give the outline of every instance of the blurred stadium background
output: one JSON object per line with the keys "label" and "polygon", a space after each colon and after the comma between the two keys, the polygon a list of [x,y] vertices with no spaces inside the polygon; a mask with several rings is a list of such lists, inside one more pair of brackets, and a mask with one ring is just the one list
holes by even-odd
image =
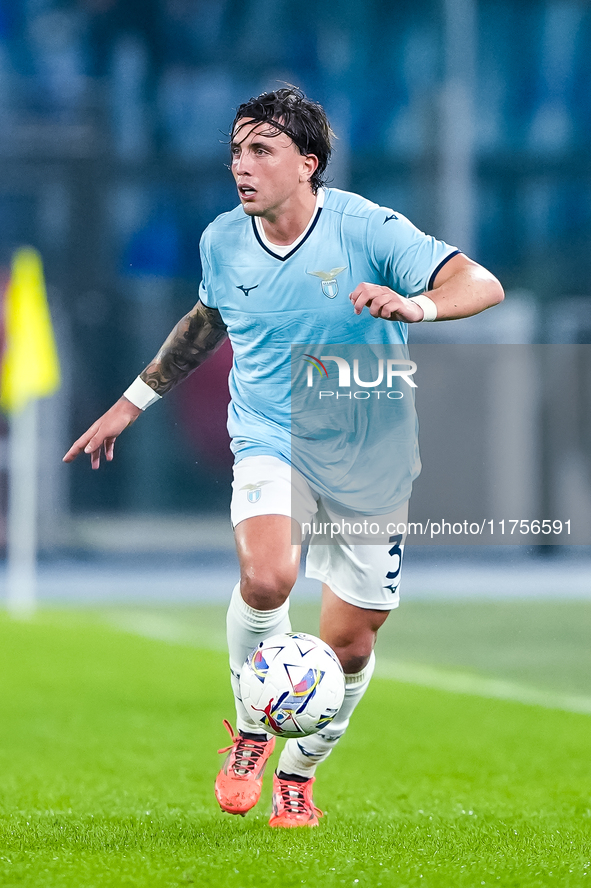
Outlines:
{"label": "blurred stadium background", "polygon": [[[535,454],[532,486],[506,475],[500,458],[480,462],[489,495],[503,487],[519,517],[542,517],[536,510],[574,515],[591,527],[591,449],[589,349],[591,249],[591,6],[577,0],[511,3],[507,0],[317,1],[310,10],[285,0],[0,0],[0,266],[8,271],[15,248],[30,243],[42,254],[63,372],[60,393],[41,403],[40,536],[42,598],[77,600],[148,597],[186,601],[227,595],[236,572],[228,517],[230,461],[225,429],[226,379],[231,359],[228,347],[131,429],[119,443],[115,462],[93,474],[83,460],[66,467],[59,462],[69,443],[114,401],[156,351],[171,326],[195,303],[200,273],[197,241],[210,219],[237,204],[227,168],[227,130],[238,103],[281,82],[295,83],[326,106],[338,138],[331,183],[402,211],[420,227],[459,246],[498,275],[509,295],[501,308],[472,321],[413,331],[416,341],[579,344],[582,364],[566,360],[572,384],[561,386],[553,367],[532,370],[514,405],[506,446]],[[588,595],[588,547],[561,551],[551,564],[536,548],[409,552],[417,572],[407,571],[408,592],[546,594]],[[467,411],[457,403],[453,423],[485,441],[498,416],[495,399],[484,397]],[[6,431],[3,425],[2,502],[6,513]],[[454,564],[454,579],[440,580],[442,562]],[[438,443],[425,432],[424,454]]]}

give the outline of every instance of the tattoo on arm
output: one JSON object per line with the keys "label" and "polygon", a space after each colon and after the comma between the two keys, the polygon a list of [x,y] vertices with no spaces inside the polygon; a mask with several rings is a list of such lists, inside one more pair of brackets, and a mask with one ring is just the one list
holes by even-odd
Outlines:
{"label": "tattoo on arm", "polygon": [[194,308],[176,325],[153,360],[140,374],[140,378],[158,394],[163,395],[185,378],[219,347],[226,338],[226,327],[219,312],[198,302]]}

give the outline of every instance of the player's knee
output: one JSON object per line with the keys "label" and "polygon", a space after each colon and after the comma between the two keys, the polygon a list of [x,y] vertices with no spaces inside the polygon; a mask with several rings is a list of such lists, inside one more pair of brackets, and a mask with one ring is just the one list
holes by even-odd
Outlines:
{"label": "player's knee", "polygon": [[372,652],[375,639],[373,635],[364,635],[361,637],[347,639],[343,638],[331,645],[340,662],[343,669],[346,675],[352,675],[362,671],[369,661]]}
{"label": "player's knee", "polygon": [[345,675],[354,675],[362,671],[369,662],[371,651],[366,654],[362,654],[345,653],[341,659],[340,655],[339,657]]}
{"label": "player's knee", "polygon": [[298,575],[291,570],[274,569],[268,568],[261,570],[245,570],[241,577],[240,589],[243,600],[251,607],[257,610],[269,610],[279,607],[286,601]]}

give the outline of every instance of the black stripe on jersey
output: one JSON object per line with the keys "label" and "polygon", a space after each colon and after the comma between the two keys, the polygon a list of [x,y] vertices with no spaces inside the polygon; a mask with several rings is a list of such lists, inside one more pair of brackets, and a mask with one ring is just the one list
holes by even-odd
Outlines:
{"label": "black stripe on jersey", "polygon": [[323,208],[319,206],[316,216],[302,241],[296,245],[296,247],[284,256],[280,256],[268,248],[262,240],[257,229],[254,216],[251,217],[251,222],[254,234],[261,247],[268,253],[275,258],[281,261],[284,261],[291,257],[306,241],[314,229],[318,221]]}
{"label": "black stripe on jersey", "polygon": [[435,279],[438,273],[450,259],[457,255],[461,253],[461,250],[457,249],[442,260],[434,270],[431,275],[429,279],[427,290],[429,291],[433,289]]}

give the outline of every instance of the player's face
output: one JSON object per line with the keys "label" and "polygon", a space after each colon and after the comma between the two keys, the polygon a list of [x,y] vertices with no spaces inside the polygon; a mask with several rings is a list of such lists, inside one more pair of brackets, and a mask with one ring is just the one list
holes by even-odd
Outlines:
{"label": "player's face", "polygon": [[237,185],[239,197],[245,212],[250,215],[273,218],[285,208],[295,196],[303,191],[311,194],[310,177],[318,164],[314,155],[303,156],[289,136],[276,130],[267,122],[239,120],[234,132],[231,145],[232,171]]}

